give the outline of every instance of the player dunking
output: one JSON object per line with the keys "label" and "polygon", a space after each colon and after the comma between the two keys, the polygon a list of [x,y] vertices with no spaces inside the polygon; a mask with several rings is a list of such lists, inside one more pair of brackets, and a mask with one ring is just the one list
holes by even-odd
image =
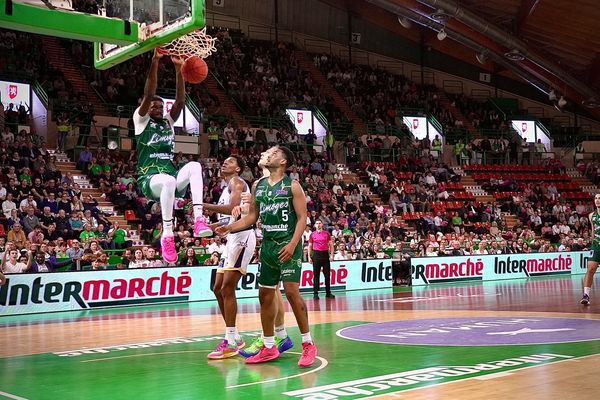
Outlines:
{"label": "player dunking", "polygon": [[157,86],[157,71],[162,54],[155,50],[145,87],[142,102],[133,114],[138,155],[138,183],[143,194],[150,199],[161,201],[163,231],[161,238],[161,246],[163,259],[168,262],[176,262],[178,258],[174,240],[173,225],[173,207],[176,194],[183,196],[189,184],[191,190],[195,223],[194,230],[194,237],[201,237],[210,236],[212,232],[202,214],[203,186],[202,166],[197,162],[188,162],[178,171],[173,162],[173,158],[175,137],[173,129],[174,123],[179,117],[185,103],[185,84],[181,71],[183,60],[178,58],[172,57],[176,73],[176,99],[169,114],[164,114],[164,101],[159,97],[155,95]]}
{"label": "player dunking", "polygon": [[247,358],[246,363],[251,364],[266,362],[278,358],[280,353],[275,345],[274,330],[276,311],[275,294],[281,280],[302,335],[303,353],[298,363],[299,367],[308,367],[313,364],[317,354],[317,348],[313,342],[310,334],[308,316],[304,301],[299,291],[299,286],[302,263],[302,237],[306,224],[306,198],[300,184],[285,174],[286,169],[294,163],[294,155],[287,147],[275,146],[262,153],[260,163],[270,171],[270,176],[262,178],[253,185],[253,196],[248,215],[230,225],[220,227],[216,229],[217,233],[224,235],[231,232],[239,232],[253,225],[260,217],[263,224],[263,241],[260,258],[261,268],[258,280],[264,345],[256,355]]}
{"label": "player dunking", "polygon": [[587,271],[584,280],[584,292],[580,303],[584,305],[590,305],[590,298],[589,296],[595,273],[598,267],[600,260],[600,193],[597,193],[594,198],[595,211],[589,214],[589,218],[593,233],[592,252],[593,250],[592,258],[587,261]]}

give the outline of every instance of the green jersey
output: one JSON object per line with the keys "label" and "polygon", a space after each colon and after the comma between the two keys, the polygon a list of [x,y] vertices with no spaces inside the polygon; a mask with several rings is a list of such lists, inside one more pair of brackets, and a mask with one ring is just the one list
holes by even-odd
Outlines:
{"label": "green jersey", "polygon": [[139,107],[134,113],[133,119],[134,121],[137,144],[138,160],[137,168],[139,176],[154,175],[154,174],[163,173],[175,176],[177,170],[172,162],[175,145],[175,135],[173,129],[174,122],[169,113],[160,121],[156,121],[150,118],[149,115],[139,116]]}
{"label": "green jersey", "polygon": [[297,216],[293,206],[292,179],[286,175],[278,182],[271,186],[267,177],[263,178],[257,183],[255,195],[257,204],[259,208],[260,217],[263,227],[263,236],[265,240],[288,241],[293,237],[297,221]]}
{"label": "green jersey", "polygon": [[600,248],[600,215],[597,210],[592,213],[591,219],[593,226],[594,237],[593,238],[593,246],[599,246]]}
{"label": "green jersey", "polygon": [[92,239],[96,238],[96,235],[94,231],[85,231],[85,230],[81,232],[79,239],[83,242],[87,242],[91,239]]}
{"label": "green jersey", "polygon": [[120,228],[114,231],[113,240],[116,243],[124,243],[127,235],[127,233],[124,229]]}

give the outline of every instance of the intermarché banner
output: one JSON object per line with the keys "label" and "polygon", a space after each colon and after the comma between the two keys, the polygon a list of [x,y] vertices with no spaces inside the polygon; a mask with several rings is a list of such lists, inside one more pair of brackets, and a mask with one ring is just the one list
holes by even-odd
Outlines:
{"label": "intermarch\u00e9 banner", "polygon": [[[183,267],[181,268],[162,268],[34,274],[17,274],[7,275],[7,283],[0,288],[0,316],[45,312],[85,310],[108,307],[190,301],[215,300],[211,289],[215,280],[217,270],[213,267]],[[392,272],[390,259],[373,260],[337,261],[331,264],[331,284],[333,289],[350,290],[391,287]],[[246,275],[241,278],[237,288],[237,298],[258,297],[258,265],[250,264]],[[314,278],[312,264],[303,263],[300,287],[302,291],[312,291]],[[321,285],[325,285],[322,278]]]}
{"label": "intermarch\u00e9 banner", "polygon": [[592,251],[579,251],[575,252],[534,253],[526,254],[481,255],[438,257],[421,257],[411,259],[412,286],[458,281],[475,280],[496,280],[522,278],[538,276],[569,274],[584,274],[587,270],[587,261],[592,255]]}

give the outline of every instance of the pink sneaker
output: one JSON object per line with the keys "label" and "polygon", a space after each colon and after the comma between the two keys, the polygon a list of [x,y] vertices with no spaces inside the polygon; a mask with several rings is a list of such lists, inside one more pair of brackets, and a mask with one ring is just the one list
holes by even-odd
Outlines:
{"label": "pink sneaker", "polygon": [[278,358],[280,354],[276,345],[270,348],[263,346],[257,354],[246,359],[246,364],[254,364],[266,362],[273,360]]}
{"label": "pink sneaker", "polygon": [[204,217],[198,217],[195,222],[194,229],[194,237],[207,237],[212,236],[213,232],[207,224],[206,222],[206,218]]}
{"label": "pink sneaker", "polygon": [[229,358],[235,356],[239,353],[239,349],[234,345],[230,346],[227,340],[223,340],[217,347],[213,352],[209,353],[207,357],[212,360],[222,359]]}
{"label": "pink sneaker", "polygon": [[178,258],[178,255],[176,250],[174,236],[170,235],[161,237],[161,244],[162,256],[165,261],[169,263],[177,262]]}
{"label": "pink sneaker", "polygon": [[303,368],[310,367],[314,362],[317,355],[317,346],[312,343],[302,343],[303,351],[300,359],[298,363],[299,367]]}

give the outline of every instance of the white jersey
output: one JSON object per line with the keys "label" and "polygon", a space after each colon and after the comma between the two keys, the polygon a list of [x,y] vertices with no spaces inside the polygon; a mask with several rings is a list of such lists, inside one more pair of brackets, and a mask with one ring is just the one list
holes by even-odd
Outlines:
{"label": "white jersey", "polygon": [[[225,205],[230,204],[231,198],[231,194],[229,188],[230,180],[229,184],[225,187],[218,201],[218,205]],[[229,224],[234,223],[236,219],[232,216],[227,214],[222,214],[218,213],[218,222],[225,224]],[[242,180],[245,187],[243,191],[245,193],[250,193],[250,189],[246,182]],[[243,212],[242,217],[247,214]]]}

